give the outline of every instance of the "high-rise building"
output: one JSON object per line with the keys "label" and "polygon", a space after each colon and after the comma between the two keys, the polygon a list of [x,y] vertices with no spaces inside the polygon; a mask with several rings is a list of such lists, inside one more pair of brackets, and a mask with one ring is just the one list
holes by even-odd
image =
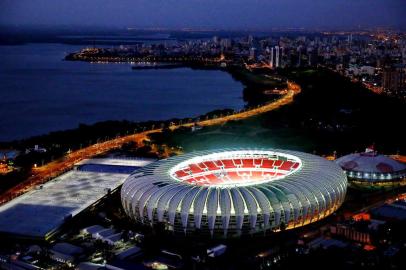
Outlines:
{"label": "high-rise building", "polygon": [[297,67],[301,67],[302,63],[302,51],[300,50],[298,50],[298,56]]}
{"label": "high-rise building", "polygon": [[221,39],[220,44],[222,49],[226,49],[230,48],[232,44],[231,45],[231,40],[227,38],[223,39]]}
{"label": "high-rise building", "polygon": [[270,48],[270,63],[271,68],[275,68],[283,66],[282,65],[283,48],[278,46],[276,46]]}
{"label": "high-rise building", "polygon": [[280,47],[280,51],[279,62],[279,66],[282,67],[283,67],[284,63],[283,64],[284,49],[283,47]]}
{"label": "high-rise building", "polygon": [[254,60],[255,58],[255,50],[257,50],[253,47],[251,48],[250,49],[249,54],[249,58],[250,60]]}
{"label": "high-rise building", "polygon": [[311,66],[316,66],[318,62],[318,52],[316,48],[311,48],[313,49],[308,50],[308,65]]}
{"label": "high-rise building", "polygon": [[405,90],[405,73],[403,69],[403,65],[388,65],[383,69],[382,84],[383,90],[385,91],[394,93],[399,92]]}
{"label": "high-rise building", "polygon": [[280,48],[279,46],[275,46],[275,66],[276,68],[280,66]]}
{"label": "high-rise building", "polygon": [[254,37],[251,35],[249,35],[247,40],[249,45],[252,45],[254,40]]}

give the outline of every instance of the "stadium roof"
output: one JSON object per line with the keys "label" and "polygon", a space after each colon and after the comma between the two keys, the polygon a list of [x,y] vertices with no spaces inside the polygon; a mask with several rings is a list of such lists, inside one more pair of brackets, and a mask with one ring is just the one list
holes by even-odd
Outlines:
{"label": "stadium roof", "polygon": [[379,155],[372,153],[364,152],[366,153],[357,153],[351,154],[341,157],[336,160],[336,163],[341,166],[344,170],[351,171],[361,172],[378,173],[390,173],[402,171],[406,170],[406,165],[399,162],[389,157],[383,155]]}
{"label": "stadium roof", "polygon": [[232,236],[244,233],[278,229],[286,225],[286,228],[292,228],[310,223],[329,215],[340,206],[344,199],[347,185],[347,179],[343,170],[333,162],[320,157],[300,152],[275,149],[222,149],[196,152],[155,162],[133,173],[126,181],[121,190],[122,203],[126,213],[136,221],[151,224],[164,222],[169,230],[186,233],[197,230],[214,235]]}
{"label": "stadium roof", "polygon": [[82,161],[77,163],[76,165],[83,165],[87,164],[100,165],[105,165],[122,166],[141,167],[145,166],[154,161],[156,161],[154,159],[140,158],[96,158],[92,159],[86,159]]}

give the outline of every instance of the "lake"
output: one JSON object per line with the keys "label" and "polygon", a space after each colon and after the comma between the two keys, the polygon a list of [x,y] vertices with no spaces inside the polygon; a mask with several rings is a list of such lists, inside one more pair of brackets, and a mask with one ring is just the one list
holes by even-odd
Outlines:
{"label": "lake", "polygon": [[16,46],[0,46],[0,141],[7,141],[77,127],[79,123],[91,124],[96,122],[108,120],[129,120],[133,121],[162,120],[173,118],[194,117],[216,109],[240,109],[244,107],[242,96],[243,85],[226,72],[213,70],[193,70],[188,68],[147,70],[132,70],[130,64],[93,64],[85,62],[72,62],[62,60],[67,53],[80,50],[83,46],[59,44],[28,44]]}

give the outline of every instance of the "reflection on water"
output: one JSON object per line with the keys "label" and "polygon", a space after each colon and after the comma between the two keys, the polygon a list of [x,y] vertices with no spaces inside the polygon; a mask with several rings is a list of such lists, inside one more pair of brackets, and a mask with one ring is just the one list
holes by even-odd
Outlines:
{"label": "reflection on water", "polygon": [[166,70],[132,70],[128,64],[94,64],[79,62],[61,61],[66,53],[79,50],[81,46],[54,44],[28,44],[20,46],[0,46],[0,141],[10,140],[75,127],[80,123],[91,123],[107,120],[131,120],[136,121],[169,119],[175,117],[196,116],[215,109],[229,108],[238,109],[244,106],[242,98],[242,85],[225,72],[209,70],[193,70],[185,68]]}

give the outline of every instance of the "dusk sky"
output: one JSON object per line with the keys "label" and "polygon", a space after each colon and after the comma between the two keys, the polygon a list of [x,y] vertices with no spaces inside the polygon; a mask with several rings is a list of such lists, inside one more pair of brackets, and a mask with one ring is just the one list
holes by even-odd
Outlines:
{"label": "dusk sky", "polygon": [[60,25],[85,26],[132,27],[199,28],[236,29],[251,29],[266,30],[274,27],[337,28],[348,28],[378,26],[406,27],[406,0],[400,0],[16,0],[0,0],[0,25],[56,26]]}

